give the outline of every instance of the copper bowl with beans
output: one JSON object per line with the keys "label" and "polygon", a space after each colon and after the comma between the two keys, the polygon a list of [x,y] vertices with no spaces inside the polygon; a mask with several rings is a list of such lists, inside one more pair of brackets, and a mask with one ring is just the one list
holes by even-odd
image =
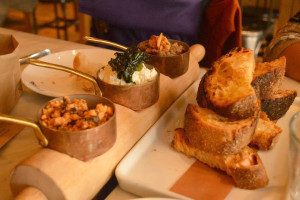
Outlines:
{"label": "copper bowl with beans", "polygon": [[[65,103],[65,97],[56,98],[46,103],[38,112],[38,124],[28,120],[1,114],[0,115],[0,121],[6,121],[26,125],[34,128],[37,137],[41,145],[68,155],[80,160],[85,161],[101,155],[110,149],[114,144],[116,140],[116,110],[114,104],[109,100],[100,96],[83,94],[67,96],[71,103]],[[55,119],[48,119],[44,115],[55,116]],[[109,114],[104,118],[98,117],[104,115],[109,109]],[[74,100],[80,102],[74,104]],[[70,113],[78,116],[70,116]],[[85,118],[80,118],[81,114]],[[92,114],[97,111],[97,114]],[[69,118],[73,117],[72,120]]]}
{"label": "copper bowl with beans", "polygon": [[[189,61],[190,49],[189,45],[181,41],[169,39],[168,41],[172,44],[176,43],[183,48],[182,52],[178,54],[174,53],[162,55],[152,53],[148,53],[151,57],[149,61],[147,63],[152,65],[161,73],[173,79],[182,75],[186,72],[187,72],[189,65]],[[146,51],[146,45],[149,41],[149,39],[138,44],[138,46],[142,51]]]}
{"label": "copper bowl with beans", "polygon": [[[79,100],[81,99],[85,100],[89,109],[93,109],[99,104],[105,105],[109,107],[113,110],[113,113],[108,120],[103,123],[87,129],[74,131],[70,130],[58,130],[45,126],[41,118],[43,111],[48,103],[41,108],[38,115],[39,117],[39,123],[42,131],[48,141],[48,147],[50,148],[69,155],[72,157],[85,161],[100,155],[104,153],[110,149],[114,144],[116,140],[116,120],[115,107],[113,103],[107,99],[99,96],[82,94],[83,95],[72,95],[68,97],[71,101],[75,99]],[[63,96],[55,99],[51,100],[52,102],[62,100]]]}

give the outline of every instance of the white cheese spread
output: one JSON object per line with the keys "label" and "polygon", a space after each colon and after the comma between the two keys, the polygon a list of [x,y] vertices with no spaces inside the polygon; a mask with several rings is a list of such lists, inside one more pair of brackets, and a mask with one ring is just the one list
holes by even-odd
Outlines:
{"label": "white cheese spread", "polygon": [[143,63],[143,66],[141,70],[139,71],[135,71],[132,76],[132,82],[130,83],[126,83],[123,78],[121,79],[120,80],[117,76],[117,72],[112,70],[112,68],[109,64],[101,68],[100,69],[100,79],[105,82],[110,84],[119,85],[123,85],[142,84],[152,80],[157,76],[157,72],[154,68],[150,69],[148,69]]}

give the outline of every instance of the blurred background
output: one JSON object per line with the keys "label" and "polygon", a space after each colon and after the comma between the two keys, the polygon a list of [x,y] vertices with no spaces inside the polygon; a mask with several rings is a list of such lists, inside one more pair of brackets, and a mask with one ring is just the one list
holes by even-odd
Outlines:
{"label": "blurred background", "polygon": [[[21,31],[33,33],[43,36],[62,39],[77,42],[83,43],[82,37],[86,35],[90,35],[91,21],[91,16],[78,12],[78,0],[0,0],[0,25],[6,28]],[[300,10],[300,0],[239,0],[240,5],[242,12],[242,40],[243,46],[253,49],[258,56],[258,62],[264,51],[264,50],[271,40],[275,32],[281,27],[296,13]],[[105,32],[107,28],[105,22],[103,22],[102,31]]]}

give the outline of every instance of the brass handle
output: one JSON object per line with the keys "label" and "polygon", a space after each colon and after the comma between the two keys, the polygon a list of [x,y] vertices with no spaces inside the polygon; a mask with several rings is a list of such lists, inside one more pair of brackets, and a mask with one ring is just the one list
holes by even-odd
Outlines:
{"label": "brass handle", "polygon": [[77,70],[60,65],[49,63],[42,61],[34,59],[29,59],[25,61],[29,64],[36,65],[36,66],[48,68],[58,70],[67,72],[78,76],[88,80],[92,82],[94,86],[95,90],[95,94],[98,96],[102,96],[102,94],[97,82],[97,80],[92,76],[88,74],[81,72]]}
{"label": "brass handle", "polygon": [[86,36],[83,38],[87,41],[99,44],[101,44],[114,47],[120,49],[124,51],[126,51],[128,47],[122,45],[106,40],[104,40],[92,37]]}
{"label": "brass handle", "polygon": [[0,121],[2,121],[14,123],[31,127],[33,128],[36,136],[40,144],[45,147],[48,146],[48,141],[47,139],[42,132],[39,126],[35,123],[26,119],[18,117],[6,115],[4,114],[0,114]]}

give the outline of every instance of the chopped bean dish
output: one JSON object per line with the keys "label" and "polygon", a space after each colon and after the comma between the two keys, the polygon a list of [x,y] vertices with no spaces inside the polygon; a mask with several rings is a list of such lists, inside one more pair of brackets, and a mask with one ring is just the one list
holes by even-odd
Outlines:
{"label": "chopped bean dish", "polygon": [[50,101],[42,111],[41,119],[41,123],[45,126],[51,129],[57,130],[68,131],[76,131],[83,130],[96,127],[104,123],[109,120],[112,116],[114,112],[112,107],[105,105],[101,104],[97,104],[95,109],[89,109],[87,103],[84,99],[74,99],[71,101],[66,95],[62,100],[54,101]]}

